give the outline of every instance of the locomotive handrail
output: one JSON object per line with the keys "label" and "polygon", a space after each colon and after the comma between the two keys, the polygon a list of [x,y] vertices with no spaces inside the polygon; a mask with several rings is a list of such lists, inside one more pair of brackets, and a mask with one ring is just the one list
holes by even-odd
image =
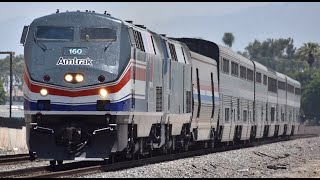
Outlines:
{"label": "locomotive handrail", "polygon": [[38,126],[34,127],[34,130],[44,131],[48,131],[52,133],[53,134],[54,134],[54,130],[49,128],[42,127]]}
{"label": "locomotive handrail", "polygon": [[110,130],[111,131],[115,130],[115,129],[111,127],[106,127],[108,128],[105,128],[94,130],[93,135],[94,135],[100,132]]}

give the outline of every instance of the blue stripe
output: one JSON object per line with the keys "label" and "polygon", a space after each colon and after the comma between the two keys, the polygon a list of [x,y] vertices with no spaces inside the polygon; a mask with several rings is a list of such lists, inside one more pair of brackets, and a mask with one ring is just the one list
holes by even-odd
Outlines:
{"label": "blue stripe", "polygon": [[[97,109],[96,104],[73,105],[64,104],[50,104],[50,111],[97,111]],[[131,107],[131,98],[129,98],[129,99],[118,102],[112,103],[109,104],[109,107],[110,111],[130,111]],[[26,110],[35,111],[39,111],[37,102],[32,102],[25,98],[24,103],[24,109]],[[201,100],[206,101],[212,101],[212,96],[201,95]],[[135,99],[136,103],[141,105],[145,104],[145,100]],[[140,107],[141,106],[136,106],[137,110],[145,111],[144,108]],[[196,100],[198,99],[198,95],[194,93],[194,99]],[[217,96],[215,96],[215,101],[219,101],[220,98]]]}
{"label": "blue stripe", "polygon": [[[50,111],[97,111],[96,104],[78,105],[68,105],[62,104],[64,105],[56,104],[50,104]],[[110,103],[109,105],[110,111],[129,111],[130,107],[130,103],[131,99],[128,99],[126,100],[114,103]],[[35,111],[39,110],[38,107],[38,103],[29,101],[30,100],[25,99],[24,102],[24,109],[27,110]]]}
{"label": "blue stripe", "polygon": [[[200,96],[201,100],[205,101],[209,101],[212,102],[212,96],[202,95],[201,94],[201,98]],[[198,100],[198,94],[193,94],[194,100]],[[214,100],[217,101],[219,101],[220,97],[219,99],[219,96],[215,96]]]}

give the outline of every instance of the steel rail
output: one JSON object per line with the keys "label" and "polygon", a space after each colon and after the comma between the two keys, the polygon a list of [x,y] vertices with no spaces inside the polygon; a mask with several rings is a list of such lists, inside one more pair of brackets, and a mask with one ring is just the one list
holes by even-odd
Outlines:
{"label": "steel rail", "polygon": [[24,178],[48,178],[65,177],[69,177],[73,175],[89,174],[99,172],[106,172],[113,171],[135,167],[137,167],[149,164],[153,164],[162,162],[175,160],[185,158],[204,155],[217,152],[220,152],[233,150],[258,146],[266,144],[297,139],[315,137],[319,135],[313,134],[307,134],[305,135],[298,135],[291,137],[283,139],[283,138],[272,139],[268,139],[264,141],[258,141],[250,143],[244,144],[239,144],[231,146],[226,146],[209,149],[204,149],[191,151],[180,153],[154,157],[136,160],[120,162],[112,164],[102,165],[97,165],[81,168],[72,169],[52,172],[48,172],[41,174],[35,175],[31,175]]}
{"label": "steel rail", "polygon": [[19,162],[30,161],[30,157],[29,154],[16,154],[14,155],[10,155],[0,156],[0,164],[14,163]]}

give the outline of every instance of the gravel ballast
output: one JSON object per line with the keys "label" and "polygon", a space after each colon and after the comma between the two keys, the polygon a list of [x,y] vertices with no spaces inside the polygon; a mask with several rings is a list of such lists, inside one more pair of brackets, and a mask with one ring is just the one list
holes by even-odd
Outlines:
{"label": "gravel ballast", "polygon": [[254,147],[217,153],[201,156],[199,156],[162,163],[154,164],[118,171],[84,175],[75,177],[81,177],[90,178],[94,177],[101,178],[123,177],[144,178],[168,178],[173,177],[177,178],[182,177],[203,177],[207,178],[214,177],[221,177],[225,178],[230,177],[320,177],[320,137],[313,137],[315,138],[293,140],[289,141],[275,143]]}
{"label": "gravel ballast", "polygon": [[39,161],[37,162],[23,162],[8,164],[2,164],[0,167],[0,172],[6,171],[10,171],[20,169],[24,169],[33,167],[48,166],[49,164],[49,162],[47,161]]}

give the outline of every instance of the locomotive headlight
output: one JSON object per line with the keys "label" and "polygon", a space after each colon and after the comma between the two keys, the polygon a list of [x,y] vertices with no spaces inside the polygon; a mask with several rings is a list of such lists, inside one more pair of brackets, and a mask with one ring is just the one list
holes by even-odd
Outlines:
{"label": "locomotive headlight", "polygon": [[40,90],[40,93],[43,97],[44,96],[48,95],[48,90],[44,88]]}
{"label": "locomotive headlight", "polygon": [[84,78],[85,77],[81,74],[77,74],[75,78],[78,83],[83,82]]}
{"label": "locomotive headlight", "polygon": [[99,93],[102,98],[103,98],[107,97],[108,93],[107,90],[104,89],[100,89]]}
{"label": "locomotive headlight", "polygon": [[73,76],[70,74],[66,74],[64,78],[66,82],[71,82],[73,80]]}

